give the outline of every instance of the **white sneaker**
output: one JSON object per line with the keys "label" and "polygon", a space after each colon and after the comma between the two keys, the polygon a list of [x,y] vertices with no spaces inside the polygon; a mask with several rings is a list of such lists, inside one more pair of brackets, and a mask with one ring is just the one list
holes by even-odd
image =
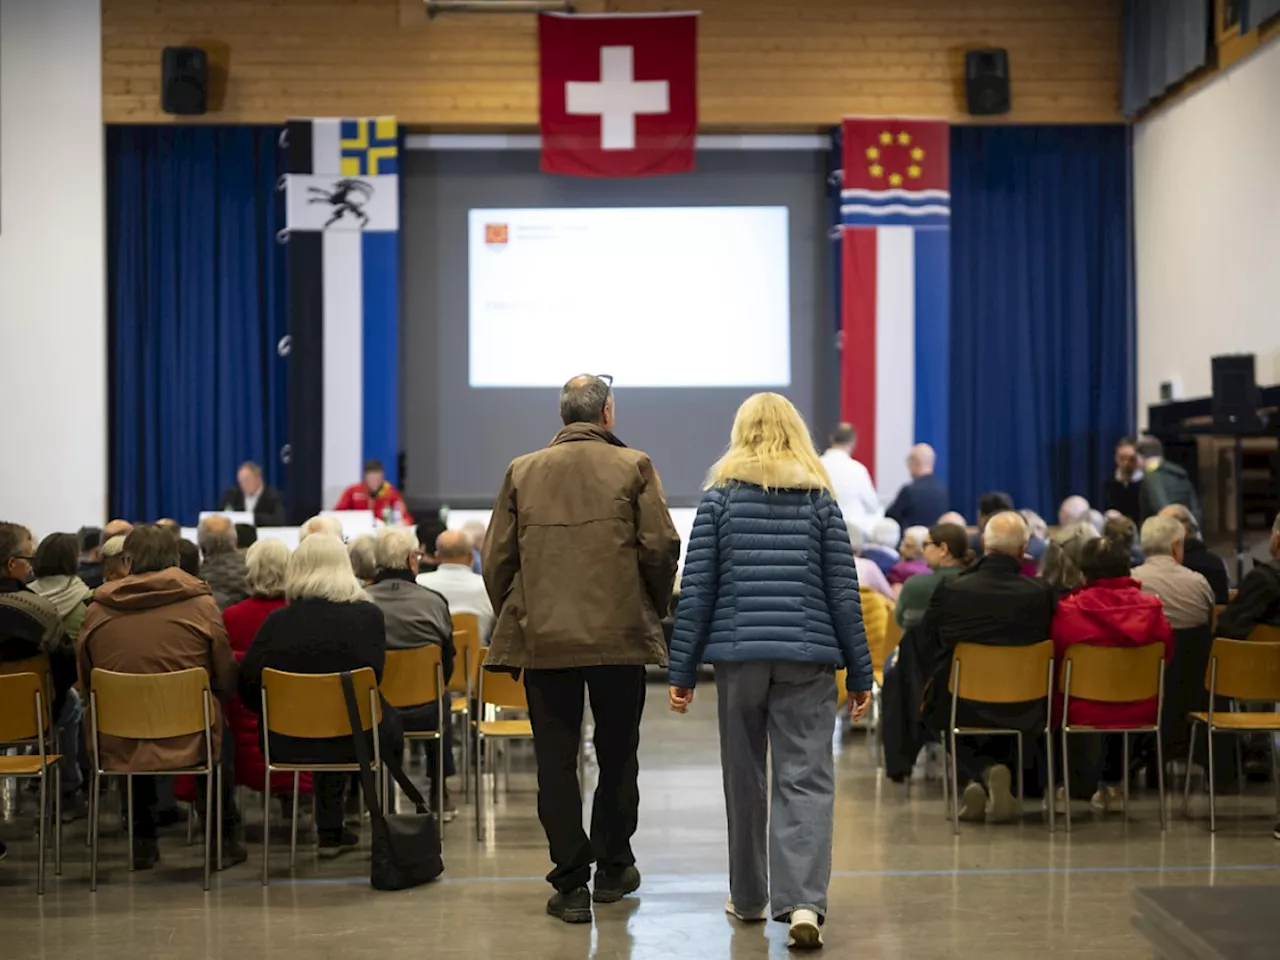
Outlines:
{"label": "white sneaker", "polygon": [[1012,792],[1012,774],[1008,767],[1003,765],[993,765],[987,772],[987,783],[988,801],[985,813],[987,823],[1007,823],[1016,819],[1018,812],[1018,802]]}
{"label": "white sneaker", "polygon": [[763,907],[759,910],[754,912],[739,911],[731,898],[726,901],[725,908],[726,913],[743,922],[763,922],[769,920],[767,907]]}
{"label": "white sneaker", "polygon": [[1116,787],[1108,785],[1097,790],[1091,799],[1091,809],[1096,813],[1102,816],[1106,816],[1114,805],[1120,805],[1121,793]]}
{"label": "white sneaker", "polygon": [[788,947],[803,949],[817,949],[822,947],[823,943],[818,915],[815,911],[807,909],[797,909],[791,913]]}
{"label": "white sneaker", "polygon": [[972,781],[963,790],[958,819],[964,822],[983,822],[986,818],[987,795],[982,785]]}

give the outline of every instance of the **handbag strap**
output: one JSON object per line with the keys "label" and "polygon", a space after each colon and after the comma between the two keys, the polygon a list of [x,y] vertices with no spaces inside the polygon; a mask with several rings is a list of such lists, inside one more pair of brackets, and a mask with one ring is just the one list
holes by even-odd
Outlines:
{"label": "handbag strap", "polygon": [[[366,803],[372,816],[382,820],[383,816],[374,782],[369,746],[362,730],[352,676],[349,671],[342,671],[341,677],[356,756],[361,768],[361,782],[366,795]],[[413,803],[419,813],[427,813],[426,800],[404,771],[399,757],[382,757],[383,762],[408,799]]]}

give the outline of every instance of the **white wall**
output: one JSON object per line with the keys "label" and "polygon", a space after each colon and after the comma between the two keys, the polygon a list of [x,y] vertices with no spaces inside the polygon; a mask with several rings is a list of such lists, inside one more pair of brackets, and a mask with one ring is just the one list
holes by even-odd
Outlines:
{"label": "white wall", "polygon": [[1212,391],[1210,356],[1236,352],[1256,353],[1259,384],[1280,384],[1280,43],[1273,43],[1181,101],[1138,124],[1135,134],[1135,181],[1138,398],[1141,422],[1145,422],[1147,405],[1158,400],[1160,381],[1181,379],[1184,397],[1208,396]]}
{"label": "white wall", "polygon": [[107,463],[105,373],[106,359],[103,129],[101,103],[101,0],[0,0],[0,361],[5,439],[0,465],[0,519],[26,524],[39,536],[102,521],[106,507]]}

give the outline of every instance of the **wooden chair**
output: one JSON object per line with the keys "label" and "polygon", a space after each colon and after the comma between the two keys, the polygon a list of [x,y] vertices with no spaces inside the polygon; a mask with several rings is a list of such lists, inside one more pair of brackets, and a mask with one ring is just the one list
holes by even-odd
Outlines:
{"label": "wooden chair", "polygon": [[1272,755],[1272,772],[1276,793],[1278,816],[1280,818],[1280,766],[1278,762],[1274,735],[1280,731],[1280,712],[1217,712],[1214,708],[1215,697],[1224,696],[1234,701],[1238,710],[1239,701],[1280,701],[1280,644],[1215,638],[1211,650],[1209,668],[1205,683],[1210,696],[1208,711],[1189,713],[1193,734],[1188,759],[1188,774],[1184,788],[1184,817],[1188,815],[1190,800],[1190,767],[1194,762],[1195,724],[1205,724],[1208,734],[1208,759],[1206,778],[1209,790],[1211,832],[1216,831],[1216,795],[1213,736],[1214,732],[1234,734],[1267,733]]}
{"label": "wooden chair", "polygon": [[[272,760],[270,745],[272,734],[299,739],[323,740],[353,737],[340,674],[294,674],[268,668],[263,670],[261,688],[263,750],[265,766],[264,781],[263,855],[262,884],[268,885],[270,822],[270,775],[276,771],[294,774],[294,798],[291,831],[290,868],[296,863],[300,773],[347,773],[360,771],[359,762],[333,763],[280,763]],[[366,667],[351,672],[362,731],[372,731],[374,779],[378,781],[382,771],[379,734],[381,707],[376,677],[372,668]]]}
{"label": "wooden chair", "polygon": [[[222,720],[213,699],[207,671],[200,666],[180,671],[154,674],[120,673],[97,668],[91,671],[89,690],[89,749],[94,778],[90,790],[91,891],[96,891],[99,844],[100,781],[103,776],[125,776],[126,786],[130,870],[133,871],[134,828],[133,823],[133,776],[155,776],[182,773],[206,777],[204,890],[209,890],[213,850],[214,805],[216,796],[220,805],[222,772],[218,750],[214,749],[213,727]],[[104,764],[100,739],[103,735],[128,740],[148,741],[203,735],[206,759],[203,765],[135,772],[108,769]],[[222,863],[222,829],[217,830],[217,863]]]}
{"label": "wooden chair", "polygon": [[[1070,784],[1068,736],[1076,733],[1119,734],[1123,737],[1124,811],[1127,818],[1129,805],[1129,734],[1134,733],[1154,733],[1156,737],[1161,829],[1167,829],[1164,783],[1164,753],[1159,721],[1164,701],[1165,647],[1161,642],[1130,648],[1106,647],[1078,644],[1067,647],[1059,677],[1059,690],[1063,697],[1062,746],[1063,784]],[[1072,696],[1092,701],[1114,704],[1132,703],[1157,698],[1157,711],[1152,723],[1131,727],[1114,727],[1072,726],[1070,722],[1070,700]],[[1065,801],[1066,831],[1072,831],[1070,796]]]}
{"label": "wooden chair", "polygon": [[463,739],[462,749],[464,800],[468,798],[470,782],[468,777],[471,743],[470,732],[472,721],[470,706],[475,694],[477,677],[482,650],[478,618],[475,614],[459,613],[452,615],[455,654],[451,678],[447,678],[449,692],[456,695],[451,704],[452,717],[456,720],[461,718],[461,729],[468,733]]}
{"label": "wooden chair", "polygon": [[[445,688],[441,649],[433,643],[412,649],[387,651],[382,682],[379,689],[387,703],[396,708],[412,708],[435,703],[439,706]],[[443,735],[444,711],[437,709],[438,722],[436,731],[404,731],[404,740],[436,741],[439,745],[437,753],[435,812],[439,827],[443,830],[445,752],[449,746]],[[388,785],[384,779],[384,795],[389,796]]]}
{"label": "wooden chair", "polygon": [[[1018,752],[1017,784],[1019,801],[1024,799],[1024,748],[1022,731],[1006,728],[958,727],[957,712],[960,700],[986,704],[1009,704],[1030,702],[1044,697],[1046,707],[1046,726],[1048,796],[1054,797],[1053,746],[1051,733],[1054,672],[1054,653],[1052,640],[1028,646],[996,646],[984,644],[960,643],[955,646],[949,689],[952,695],[949,729],[944,736],[944,748],[948,753],[951,774],[943,779],[950,782],[950,805],[955,833],[959,834],[959,778],[956,751],[957,736],[1000,735],[1016,737]],[[1048,829],[1054,831],[1054,805],[1048,804]]]}
{"label": "wooden chair", "polygon": [[[17,756],[0,756],[0,778],[13,777],[39,780],[39,805],[37,895],[44,893],[47,842],[50,829],[49,814],[50,798],[54,807],[53,823],[55,856],[55,875],[61,875],[61,784],[59,762],[61,756],[53,751],[51,714],[45,678],[33,671],[19,673],[6,671],[0,674],[0,745],[30,748],[36,752]],[[48,783],[51,776],[53,781],[52,799],[49,794]]]}
{"label": "wooden chair", "polygon": [[520,720],[485,719],[486,706],[493,706],[499,711],[504,709],[529,710],[524,684],[506,671],[487,671],[482,668],[486,652],[481,649],[479,659],[480,670],[478,675],[477,698],[480,716],[475,723],[476,741],[475,783],[476,793],[476,832],[478,841],[482,841],[485,806],[485,796],[483,792],[483,766],[486,740],[533,739],[532,722],[526,719]]}

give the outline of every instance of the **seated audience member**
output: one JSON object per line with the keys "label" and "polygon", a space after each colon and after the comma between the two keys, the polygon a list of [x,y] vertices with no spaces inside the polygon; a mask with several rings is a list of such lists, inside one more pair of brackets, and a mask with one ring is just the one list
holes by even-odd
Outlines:
{"label": "seated audience member", "polygon": [[83,526],[77,532],[80,551],[78,574],[91,590],[102,583],[102,570],[101,545],[103,540],[101,527]]}
{"label": "seated audience member", "polygon": [[1133,520],[1136,524],[1140,518],[1139,498],[1143,477],[1142,465],[1136,449],[1136,439],[1132,437],[1123,437],[1118,442],[1115,449],[1115,471],[1107,481],[1105,487],[1105,510],[1114,511]]}
{"label": "seated audience member", "polygon": [[[240,700],[250,710],[260,715],[262,671],[267,668],[296,673],[337,673],[371,667],[381,682],[386,654],[385,618],[353,574],[346,549],[340,538],[319,533],[302,540],[287,564],[284,587],[287,606],[272,612],[263,622],[240,664]],[[312,776],[320,856],[330,859],[359,846],[359,837],[343,825],[343,795],[351,776],[343,773],[318,773]],[[351,763],[355,758],[349,735],[324,741],[271,735],[271,755],[284,762]],[[381,729],[383,757],[399,756],[403,746],[396,711],[384,706]]]}
{"label": "seated audience member", "polygon": [[1143,563],[1145,558],[1140,547],[1137,526],[1132,520],[1124,516],[1116,516],[1106,519],[1101,532],[1103,537],[1124,544],[1129,553],[1129,560],[1131,567],[1137,566]]}
{"label": "seated audience member", "polygon": [[916,526],[904,531],[899,549],[900,560],[890,568],[887,577],[896,594],[900,596],[901,586],[914,576],[930,573],[930,568],[924,557],[924,545],[928,538],[928,527]]}
{"label": "seated audience member", "polygon": [[[454,666],[454,645],[452,624],[448,602],[440,593],[418,583],[419,547],[413,529],[392,526],[378,531],[376,545],[377,573],[374,583],[367,588],[368,595],[382,611],[385,622],[387,650],[405,650],[433,644],[441,648],[444,677],[450,677]],[[440,727],[441,704],[434,702],[398,710],[405,730],[435,731]],[[449,717],[449,694],[444,692],[445,749],[444,766],[446,779],[456,774],[450,742]],[[428,778],[434,781],[437,768],[439,741],[429,741],[425,743]],[[444,816],[447,820],[457,815],[446,788]],[[430,795],[434,796],[437,785],[433,783]]]}
{"label": "seated audience member", "polygon": [[74,649],[86,611],[86,605],[92,592],[79,576],[79,545],[75,535],[54,533],[46,537],[36,550],[34,564],[34,578],[28,585],[30,590],[50,601],[58,612],[69,655],[74,657]]}
{"label": "seated audience member", "polygon": [[990,519],[997,514],[1008,511],[1014,511],[1013,499],[1006,493],[993,491],[983,494],[979,497],[977,528],[970,538],[970,547],[974,554],[980,557],[983,553],[983,546],[982,539],[985,528]]}
{"label": "seated audience member", "polygon": [[1225,561],[1208,549],[1202,537],[1198,523],[1189,509],[1181,504],[1174,504],[1162,509],[1158,515],[1172,517],[1182,523],[1185,533],[1183,565],[1205,576],[1213,591],[1216,604],[1223,605],[1228,603],[1230,582]]}
{"label": "seated audience member", "polygon": [[169,518],[162,518],[156,521],[156,526],[171,534],[175,540],[182,540],[182,531],[181,526],[175,519]]}
{"label": "seated audience member", "polygon": [[[229,643],[237,662],[242,661],[263,622],[272,612],[285,607],[284,582],[291,551],[279,540],[262,540],[250,547],[246,554],[248,598],[225,609],[223,616]],[[264,788],[265,762],[262,752],[259,711],[250,710],[237,698],[227,703],[225,709],[229,729],[235,740],[236,754],[236,783],[259,792]],[[271,793],[277,796],[293,796],[293,777],[286,773],[277,773],[272,776]],[[300,790],[305,794],[311,791],[310,774],[303,774]]]}
{"label": "seated audience member", "polygon": [[91,555],[91,560],[88,566],[82,567],[81,577],[91,590],[101,585],[105,578],[103,571],[105,546],[111,539],[118,537],[122,538],[132,531],[132,525],[124,520],[115,519],[108,522],[100,532],[98,540],[99,546]]}
{"label": "seated audience member", "polygon": [[1099,536],[1103,534],[1106,522],[1106,519],[1102,512],[1091,508],[1088,515],[1088,521],[1093,527]]}
{"label": "seated audience member", "polygon": [[[439,536],[448,529],[447,525],[436,516],[416,524],[416,532],[422,555],[420,569],[423,574],[435,571],[438,565],[435,555],[435,551]],[[482,541],[472,541],[478,543]]]}
{"label": "seated audience member", "polygon": [[[77,677],[75,646],[67,640],[64,627],[68,614],[63,612],[79,592],[67,583],[56,593],[62,605],[57,605],[51,598],[31,589],[27,583],[40,560],[31,531],[18,524],[0,522],[0,663],[24,660],[44,654],[48,656],[54,689],[50,713],[58,733],[58,749],[63,757],[60,766],[64,799],[73,797],[83,781],[78,762],[82,703],[74,687]],[[55,567],[51,556],[59,551],[46,549],[46,569],[75,569],[76,556],[74,538],[70,535],[53,535],[67,537],[72,548],[65,558],[66,563]],[[74,815],[81,811],[77,802],[67,808],[67,814]],[[61,582],[64,575],[60,572],[50,577]],[[0,854],[5,846],[0,842]]]}
{"label": "seated audience member", "polygon": [[886,517],[876,522],[864,545],[863,556],[876,564],[887,578],[890,571],[900,560],[898,549],[901,538],[901,529],[896,521]]}
{"label": "seated audience member", "polygon": [[343,529],[340,521],[336,517],[322,515],[318,515],[308,519],[299,527],[299,539],[300,543],[309,536],[315,534],[325,534],[333,536],[344,541]]}
{"label": "seated audience member", "polygon": [[865,535],[860,527],[855,524],[846,524],[855,558],[855,569],[860,586],[867,586],[891,600],[895,599],[892,588],[882,570],[874,561],[862,556]]}
{"label": "seated audience member", "polygon": [[830,445],[820,458],[831,479],[833,494],[847,524],[851,522],[856,523],[869,533],[875,522],[883,516],[883,509],[867,467],[853,457],[857,444],[857,431],[851,423],[839,423],[830,437]]}
{"label": "seated audience member", "polygon": [[386,480],[383,464],[379,460],[371,459],[365,463],[363,482],[354,484],[346,489],[335,506],[334,510],[372,510],[376,518],[388,524],[414,525],[414,521],[405,504],[401,493]]}
{"label": "seated audience member", "polygon": [[1029,537],[1027,553],[1032,560],[1038,562],[1042,559],[1047,543],[1049,534],[1047,522],[1037,513],[1033,510],[1025,508],[1018,511],[1028,525]]}
{"label": "seated audience member", "polygon": [[1174,504],[1180,504],[1188,508],[1199,524],[1202,518],[1199,500],[1193,483],[1186,470],[1177,464],[1164,460],[1162,442],[1155,437],[1145,436],[1138,441],[1137,452],[1142,462],[1143,478],[1138,497],[1140,521],[1155,516],[1164,508]]}
{"label": "seated audience member", "polygon": [[1205,577],[1182,565],[1186,529],[1172,517],[1151,516],[1144,522],[1141,531],[1141,545],[1146,561],[1132,571],[1132,577],[1140,582],[1147,593],[1157,596],[1163,603],[1164,612],[1174,630],[1201,626],[1212,621],[1214,602],[1213,592]]}
{"label": "seated audience member", "polygon": [[1098,533],[1087,519],[1054,531],[1045,550],[1038,574],[1039,578],[1049,585],[1059,598],[1084,585],[1084,577],[1079,565],[1084,545],[1090,541],[1098,538]]}
{"label": "seated audience member", "polygon": [[942,524],[952,524],[967,528],[967,521],[963,515],[955,511],[948,511],[940,516],[937,523]]}
{"label": "seated audience member", "polygon": [[[1130,577],[1129,548],[1125,540],[1102,537],[1085,541],[1079,562],[1087,583],[1058,603],[1051,628],[1060,672],[1067,649],[1078,644],[1107,647],[1136,647],[1156,643],[1164,644],[1166,661],[1172,655],[1174,636],[1159,599],[1143,591],[1140,584]],[[1092,737],[1094,750],[1083,750],[1082,780],[1097,789],[1092,799],[1093,808],[1104,815],[1117,798],[1117,785],[1124,782],[1122,739],[1118,734]],[[1154,696],[1146,700],[1127,703],[1103,703],[1072,697],[1070,704],[1070,719],[1073,726],[1109,727],[1150,725],[1157,721],[1158,698]],[[1055,697],[1056,724],[1061,724],[1061,701]]]}
{"label": "seated audience member", "polygon": [[947,489],[934,475],[936,455],[931,445],[922,443],[913,446],[906,461],[912,480],[900,489],[892,504],[885,511],[885,516],[894,520],[902,527],[917,526],[928,526],[937,522],[940,516],[949,509]]}
{"label": "seated audience member", "polygon": [[[235,695],[236,665],[220,614],[208,584],[178,569],[178,544],[169,533],[153,525],[140,525],[130,533],[123,544],[128,574],[99,588],[82,626],[79,650],[81,680],[89,686],[93,668],[127,673],[152,674],[201,667],[208,672],[213,693],[223,701]],[[161,741],[127,740],[101,735],[102,762],[109,770],[137,772],[202,764],[206,760],[202,733]],[[151,869],[160,859],[152,808],[157,802],[155,777],[133,778],[135,844],[132,854],[135,869]],[[226,769],[221,800],[224,858],[231,863],[242,862],[248,855],[235,836],[239,818],[234,799],[234,749],[219,717],[213,728],[214,748],[219,751]],[[197,778],[198,791],[205,790],[205,777]]]}
{"label": "seated audience member", "polygon": [[467,532],[447,530],[438,536],[435,546],[435,556],[438,566],[434,572],[420,573],[417,579],[418,583],[435,591],[445,597],[451,614],[475,614],[478,620],[481,646],[488,645],[495,619],[495,615],[481,576],[470,568],[475,545]]}
{"label": "seated audience member", "polygon": [[202,563],[199,548],[189,540],[181,539],[178,541],[179,559],[179,568],[190,575],[199,578],[201,574]]}
{"label": "seated audience member", "polygon": [[247,574],[244,557],[239,551],[235,527],[227,517],[220,515],[212,515],[199,522],[197,534],[198,544],[202,555],[201,576],[210,585],[220,610],[248,598],[246,583]]}
{"label": "seated audience member", "polygon": [[102,545],[101,550],[102,564],[101,569],[103,582],[111,582],[128,575],[128,561],[124,554],[124,544],[127,536],[119,535],[106,540]]}
{"label": "seated audience member", "polygon": [[968,534],[963,526],[950,523],[940,523],[928,529],[923,544],[923,556],[932,573],[911,577],[902,585],[894,612],[897,623],[906,629],[920,623],[939,584],[961,572],[969,561]]}
{"label": "seated audience member", "polygon": [[1219,615],[1215,632],[1219,636],[1237,639],[1246,639],[1255,627],[1262,624],[1280,627],[1280,515],[1273,524],[1268,546],[1271,559],[1262,563],[1257,563],[1241,582],[1236,596]]}
{"label": "seated audience member", "polygon": [[[991,518],[983,531],[984,556],[971,567],[937,585],[925,617],[925,628],[931,636],[934,650],[933,695],[930,728],[940,731],[949,723],[952,655],[958,642],[1006,646],[1033,645],[1049,638],[1055,598],[1047,584],[1021,575],[1020,568],[1028,534],[1025,522],[1017,513],[1004,511]],[[1016,740],[1008,736],[957,738],[957,766],[963,790],[959,818],[999,823],[1012,821],[1019,807],[1011,788],[1014,779],[1009,766],[1017,761]],[[990,705],[961,701],[957,715],[957,725],[1020,730],[1027,734],[1030,754],[1035,735],[1043,731],[1046,721],[1044,699],[1029,703]]]}
{"label": "seated audience member", "polygon": [[378,573],[378,568],[376,556],[376,539],[371,533],[355,537],[347,547],[353,573],[365,587],[373,583]]}
{"label": "seated audience member", "polygon": [[1085,497],[1078,495],[1073,495],[1066,498],[1060,506],[1058,517],[1058,524],[1061,529],[1089,519],[1091,508],[1089,501]]}
{"label": "seated audience member", "polygon": [[261,466],[252,461],[247,461],[238,468],[235,484],[224,491],[220,499],[220,510],[232,512],[248,512],[253,515],[256,526],[268,527],[285,525],[286,519],[282,495],[279,490],[264,482]]}

